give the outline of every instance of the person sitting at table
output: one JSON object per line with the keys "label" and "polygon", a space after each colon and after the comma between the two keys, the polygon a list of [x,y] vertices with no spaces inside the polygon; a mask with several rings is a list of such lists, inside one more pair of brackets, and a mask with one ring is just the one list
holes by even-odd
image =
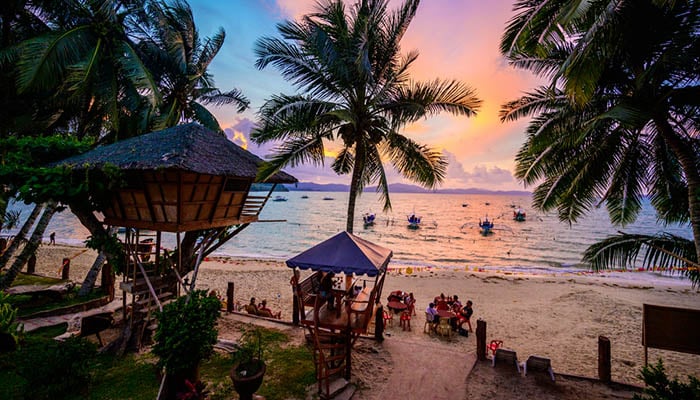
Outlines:
{"label": "person sitting at table", "polygon": [[261,303],[258,306],[258,312],[260,316],[262,316],[272,318],[281,319],[281,311],[277,312],[278,313],[273,313],[272,310],[267,307],[267,303],[265,299],[263,299]]}
{"label": "person sitting at table", "polygon": [[468,300],[466,304],[462,309],[458,315],[459,321],[459,327],[461,328],[464,323],[468,323],[467,324],[469,328],[469,332],[473,332],[472,327],[470,322],[470,318],[473,314],[472,301]]}
{"label": "person sitting at table", "polygon": [[408,295],[404,300],[404,302],[407,306],[407,310],[410,314],[415,315],[416,315],[415,309],[415,305],[416,301],[413,293],[412,292],[408,294]]}
{"label": "person sitting at table", "polygon": [[453,301],[451,307],[451,311],[457,314],[459,314],[460,313],[463,306],[457,295],[454,295],[453,297]]}
{"label": "person sitting at table", "polygon": [[442,292],[439,298],[436,302],[434,307],[438,310],[446,310],[450,309],[445,296]]}
{"label": "person sitting at table", "polygon": [[327,272],[321,280],[320,285],[320,289],[319,294],[322,300],[327,301],[328,305],[328,310],[334,310],[334,299],[332,291],[333,285],[333,279],[335,274],[332,272]]}
{"label": "person sitting at table", "polygon": [[427,310],[426,308],[426,312],[428,319],[428,321],[437,324],[439,320],[439,316],[435,307],[435,303],[429,303]]}
{"label": "person sitting at table", "polygon": [[245,306],[245,309],[247,313],[254,315],[259,315],[258,307],[256,305],[256,301],[255,297],[252,297],[249,304]]}

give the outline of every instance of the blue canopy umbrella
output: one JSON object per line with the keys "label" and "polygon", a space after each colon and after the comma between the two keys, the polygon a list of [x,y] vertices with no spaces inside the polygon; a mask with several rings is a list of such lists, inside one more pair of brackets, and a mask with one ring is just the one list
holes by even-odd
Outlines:
{"label": "blue canopy umbrella", "polygon": [[386,267],[393,254],[391,250],[367,241],[347,232],[343,231],[286,261],[287,266],[291,268],[309,269],[317,271],[362,275],[373,277],[386,271]]}

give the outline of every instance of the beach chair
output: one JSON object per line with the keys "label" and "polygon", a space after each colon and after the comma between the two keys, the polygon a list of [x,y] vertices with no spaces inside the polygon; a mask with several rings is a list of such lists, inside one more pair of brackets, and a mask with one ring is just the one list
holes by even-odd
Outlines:
{"label": "beach chair", "polygon": [[492,340],[487,347],[487,351],[491,351],[493,357],[494,356],[495,356],[495,351],[503,345],[503,341],[501,340]]}
{"label": "beach chair", "polygon": [[517,355],[515,351],[501,348],[498,348],[495,353],[492,359],[492,367],[495,367],[497,363],[503,363],[506,365],[512,365],[514,364],[519,374],[521,372],[519,363],[517,359]]}
{"label": "beach chair", "polygon": [[534,355],[531,355],[523,365],[523,375],[527,376],[528,371],[535,372],[546,372],[554,383],[555,379],[553,371],[551,364],[551,359]]}

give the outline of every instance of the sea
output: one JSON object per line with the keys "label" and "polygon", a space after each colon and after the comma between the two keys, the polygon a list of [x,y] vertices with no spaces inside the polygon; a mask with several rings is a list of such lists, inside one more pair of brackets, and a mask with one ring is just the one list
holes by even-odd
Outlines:
{"label": "sea", "polygon": [[[532,197],[500,194],[471,195],[430,193],[394,193],[390,195],[392,209],[385,213],[378,194],[366,191],[358,199],[355,215],[354,234],[392,250],[393,256],[390,268],[445,269],[513,274],[554,275],[568,274],[575,275],[593,274],[586,265],[581,263],[582,254],[589,245],[617,232],[652,234],[668,232],[691,239],[692,235],[689,225],[664,225],[659,223],[648,199],[644,199],[642,210],[635,223],[622,227],[611,224],[605,207],[595,208],[574,224],[560,221],[556,213],[543,213],[531,208]],[[242,258],[258,258],[286,260],[345,229],[348,194],[340,192],[291,191],[274,193],[287,201],[268,201],[260,215],[261,222],[252,224],[220,248],[215,255]],[[56,242],[81,246],[90,234],[69,211],[65,210],[54,217],[45,233],[56,232]],[[608,271],[597,275],[622,277],[632,281],[683,281],[682,274],[642,271],[633,268],[626,271]],[[478,222],[486,218],[494,222],[493,233],[483,236]],[[419,229],[409,229],[407,217],[412,214],[422,217]],[[363,213],[376,213],[375,224],[363,226]],[[513,220],[513,212],[519,208],[526,212],[526,221],[520,222]],[[30,205],[12,204],[11,209],[20,209],[24,215],[29,215]],[[163,246],[174,246],[174,235],[164,235]]]}

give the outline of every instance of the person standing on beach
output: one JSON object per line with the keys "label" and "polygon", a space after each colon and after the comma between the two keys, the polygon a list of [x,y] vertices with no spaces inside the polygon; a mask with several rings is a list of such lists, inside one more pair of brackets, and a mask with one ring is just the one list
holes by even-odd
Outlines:
{"label": "person standing on beach", "polygon": [[52,232],[49,236],[50,239],[49,244],[50,245],[55,245],[55,237],[56,233],[54,232]]}

